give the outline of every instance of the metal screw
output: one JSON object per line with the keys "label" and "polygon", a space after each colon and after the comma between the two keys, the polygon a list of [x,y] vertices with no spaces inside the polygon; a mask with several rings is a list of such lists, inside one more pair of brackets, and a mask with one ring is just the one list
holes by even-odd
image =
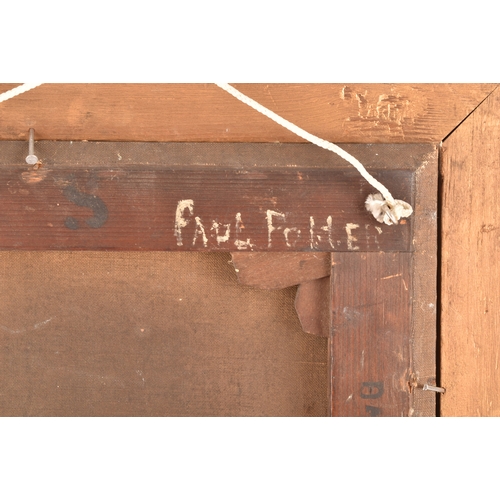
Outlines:
{"label": "metal screw", "polygon": [[424,384],[422,390],[424,390],[436,392],[441,393],[445,393],[445,389],[440,387],[432,386],[433,385]]}
{"label": "metal screw", "polygon": [[31,164],[29,165],[34,165],[38,162],[38,158],[34,153],[34,132],[35,132],[33,128],[29,128],[29,153],[27,157],[26,158],[26,163]]}

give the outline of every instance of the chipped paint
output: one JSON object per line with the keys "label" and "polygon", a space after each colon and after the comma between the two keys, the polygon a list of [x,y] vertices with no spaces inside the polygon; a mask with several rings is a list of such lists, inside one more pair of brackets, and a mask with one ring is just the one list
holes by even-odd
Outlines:
{"label": "chipped paint", "polygon": [[42,181],[48,176],[49,170],[45,168],[41,169],[33,170],[22,172],[21,177],[23,181],[27,184],[34,184],[38,183]]}

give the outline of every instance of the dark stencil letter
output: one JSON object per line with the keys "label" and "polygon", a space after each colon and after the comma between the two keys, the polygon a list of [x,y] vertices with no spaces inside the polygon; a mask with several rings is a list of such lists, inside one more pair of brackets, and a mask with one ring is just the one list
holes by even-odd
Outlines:
{"label": "dark stencil letter", "polygon": [[369,417],[377,417],[381,416],[381,410],[380,408],[368,405],[365,405],[365,410],[369,413]]}
{"label": "dark stencil letter", "polygon": [[[81,192],[73,186],[69,184],[63,191],[63,193],[68,200],[80,207],[86,207],[92,210],[94,214],[91,218],[87,219],[86,222],[92,228],[101,228],[108,219],[108,210],[104,202],[99,197]],[[70,229],[78,229],[79,225],[77,220],[72,217],[67,217],[65,223],[66,227]]]}
{"label": "dark stencil letter", "polygon": [[366,399],[377,399],[381,397],[384,393],[384,389],[383,382],[363,382],[362,387],[360,393],[361,398]]}

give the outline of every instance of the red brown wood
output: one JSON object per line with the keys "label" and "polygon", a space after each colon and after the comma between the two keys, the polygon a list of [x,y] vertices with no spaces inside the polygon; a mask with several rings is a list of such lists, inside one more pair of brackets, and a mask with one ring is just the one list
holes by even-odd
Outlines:
{"label": "red brown wood", "polygon": [[264,253],[260,252],[244,253],[238,253],[232,252],[232,261],[236,271],[239,284],[264,289],[280,289],[328,276],[331,270],[330,254],[325,252],[321,253],[316,252]]}
{"label": "red brown wood", "polygon": [[330,344],[332,393],[332,416],[408,416],[410,408],[410,369],[411,295],[411,253],[333,253],[331,290],[332,298],[332,331]]}
{"label": "red brown wood", "polygon": [[436,308],[437,236],[437,148],[433,148],[416,168],[414,181],[415,199],[412,221],[414,231],[412,252],[388,253],[332,252],[331,294],[332,328],[329,344],[332,399],[332,414],[342,416],[432,416],[436,414],[436,392],[422,390],[424,384],[436,385]]}
{"label": "red brown wood", "polygon": [[[8,142],[0,144],[0,249],[50,249],[278,251],[408,251],[411,247],[411,220],[395,226],[382,226],[364,208],[364,200],[374,190],[356,171],[337,156],[312,145],[158,144],[74,143],[37,143],[36,150],[44,165],[38,168],[25,165],[26,143]],[[371,172],[399,198],[411,201],[414,169],[431,148],[427,145],[347,145],[346,149],[366,163]]]}

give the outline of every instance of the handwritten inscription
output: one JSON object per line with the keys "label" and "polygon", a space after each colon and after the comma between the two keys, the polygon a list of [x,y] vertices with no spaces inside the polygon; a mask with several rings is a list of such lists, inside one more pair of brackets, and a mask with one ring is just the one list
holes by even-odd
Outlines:
{"label": "handwritten inscription", "polygon": [[[319,243],[321,243],[322,239],[326,235],[319,235],[315,233],[315,222],[314,218],[310,215],[310,231],[309,229],[310,236],[309,240],[310,248],[315,250],[319,248]],[[328,216],[326,220],[327,223],[326,226],[321,226],[320,230],[327,233],[327,237],[329,245],[333,249],[335,248],[332,237],[333,226],[332,223],[332,216]]]}
{"label": "handwritten inscription", "polygon": [[[257,246],[249,239],[244,237],[244,225],[241,211],[235,214],[234,224],[230,222],[211,219],[208,223],[195,213],[195,205],[192,198],[178,201],[175,216],[174,234],[178,246],[204,247],[215,246],[219,247],[224,244],[234,245],[238,250],[254,250]],[[267,226],[267,246],[270,250],[279,239],[289,248],[294,248],[304,237],[303,231],[295,225],[288,225],[287,216],[284,212],[268,209],[262,222]],[[324,220],[325,224],[317,224],[313,216],[309,217],[308,245],[311,250],[325,249],[325,245],[332,250],[342,243],[338,240],[334,242],[333,235],[334,226],[333,217],[330,215]],[[354,223],[348,223],[344,226],[348,250],[359,250],[359,246],[355,245],[358,240],[355,232],[360,226]],[[376,226],[377,235],[382,234],[382,229]],[[370,226],[365,223],[365,231]]]}
{"label": "handwritten inscription", "polygon": [[345,228],[346,229],[347,237],[347,245],[349,250],[358,250],[360,246],[354,246],[354,242],[358,240],[357,239],[352,233],[352,229],[353,230],[359,227],[359,225],[358,224],[348,223]]}
{"label": "handwritten inscription", "polygon": [[[262,240],[255,232],[255,222],[252,227],[252,238],[245,234],[245,227],[241,211],[236,213],[233,222],[216,218],[207,220],[196,213],[194,199],[185,199],[178,201],[175,214],[174,235],[178,247],[205,248],[221,247],[226,248],[233,246],[238,250],[256,250],[258,247],[253,238],[260,240],[259,247],[261,248]],[[298,248],[303,249],[306,245],[313,251],[339,250],[343,239],[334,239],[334,221],[331,215],[318,219],[314,216],[309,216],[309,225],[301,228],[296,219],[294,225],[288,222],[289,214],[275,209],[268,209],[263,214],[263,232],[267,226],[267,248]],[[90,228],[101,228],[108,219],[108,208],[100,197],[79,191],[75,186],[70,184],[63,189],[63,193],[68,200],[80,207],[87,207],[93,211],[93,216],[84,221]],[[357,232],[360,228],[360,224],[348,223],[336,229],[336,238],[340,236],[339,231],[344,231],[343,244],[351,251],[359,250]],[[378,237],[383,233],[380,227],[364,223],[365,238],[369,247],[370,241],[380,248]],[[81,222],[74,217],[66,217],[65,227],[74,230],[81,228]],[[251,216],[254,222],[256,216]]]}
{"label": "handwritten inscription", "polygon": [[177,239],[177,246],[183,246],[182,237],[182,229],[188,225],[190,219],[194,214],[193,210],[194,204],[193,200],[180,200],[177,206],[175,218],[175,229],[174,233]]}
{"label": "handwritten inscription", "polygon": [[[244,227],[242,222],[241,213],[238,212],[236,215],[236,221],[235,225],[236,233],[236,239],[234,243],[238,250],[244,250],[249,249],[254,250],[252,249],[256,246],[251,243],[249,238],[246,239],[246,241],[240,239],[240,236]],[[230,226],[228,226],[227,232],[229,240]]]}

